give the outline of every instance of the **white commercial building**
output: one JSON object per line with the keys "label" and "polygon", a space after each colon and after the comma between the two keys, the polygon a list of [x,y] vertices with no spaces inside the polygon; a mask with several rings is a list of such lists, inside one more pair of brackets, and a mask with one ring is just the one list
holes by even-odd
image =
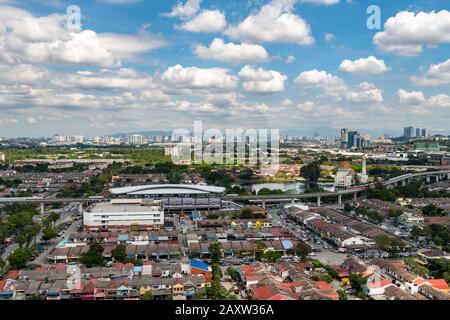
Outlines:
{"label": "white commercial building", "polygon": [[99,203],[95,204],[86,210],[83,215],[83,220],[85,228],[89,230],[96,230],[115,229],[124,227],[151,228],[158,228],[164,225],[164,209],[161,201],[147,201],[143,199],[120,199],[107,202]]}
{"label": "white commercial building", "polygon": [[142,135],[137,134],[133,134],[128,137],[128,140],[129,144],[136,145],[144,144],[148,143],[147,139]]}
{"label": "white commercial building", "polygon": [[79,144],[85,143],[84,142],[84,137],[81,135],[75,135],[73,138],[73,142]]}

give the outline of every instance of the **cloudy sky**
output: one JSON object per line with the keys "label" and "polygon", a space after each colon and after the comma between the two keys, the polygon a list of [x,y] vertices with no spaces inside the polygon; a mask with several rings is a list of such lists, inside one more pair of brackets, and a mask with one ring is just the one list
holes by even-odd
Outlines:
{"label": "cloudy sky", "polygon": [[337,133],[340,127],[363,129],[373,133],[401,132],[403,126],[428,127],[434,133],[450,133],[450,10],[450,0],[413,1],[409,0],[377,0],[381,13],[381,29],[369,29],[367,25],[369,0],[181,0],[89,0],[76,2],[81,11],[81,27],[77,28],[75,19],[67,14],[67,8],[74,3],[63,0],[0,0],[0,136],[50,136],[56,133],[71,135],[79,133],[90,136],[107,133],[192,128],[194,120],[202,120],[206,128],[278,128],[285,132],[307,134],[316,131],[325,134]]}

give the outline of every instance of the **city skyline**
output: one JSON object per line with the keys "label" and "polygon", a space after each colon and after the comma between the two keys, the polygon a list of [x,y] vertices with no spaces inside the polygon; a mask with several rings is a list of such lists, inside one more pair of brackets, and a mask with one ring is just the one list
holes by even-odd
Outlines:
{"label": "city skyline", "polygon": [[400,135],[403,127],[428,128],[432,134],[449,134],[450,82],[448,49],[450,40],[446,34],[450,21],[445,1],[431,1],[420,5],[410,1],[379,1],[381,29],[369,30],[366,24],[368,4],[356,1],[287,0],[228,2],[191,0],[187,1],[80,1],[78,5],[81,12],[81,30],[71,30],[67,25],[67,9],[72,3],[65,1],[16,1],[2,0],[0,4],[0,65],[0,137],[28,136],[32,137],[51,136],[58,132],[70,135],[81,134],[92,137],[98,135],[132,131],[172,130],[191,127],[194,120],[202,120],[210,128],[279,128],[283,132],[338,134],[341,128],[351,128],[377,135],[394,132]]}

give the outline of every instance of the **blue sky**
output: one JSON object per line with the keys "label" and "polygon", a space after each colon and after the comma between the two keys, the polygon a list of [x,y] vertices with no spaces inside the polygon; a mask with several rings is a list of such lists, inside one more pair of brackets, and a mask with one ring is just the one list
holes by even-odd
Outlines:
{"label": "blue sky", "polygon": [[[0,0],[0,136],[47,136],[58,132],[69,135],[80,133],[89,136],[118,132],[191,128],[194,120],[203,120],[205,127],[232,128],[278,128],[288,133],[310,134],[316,131],[325,134],[337,133],[339,128],[346,127],[363,130],[375,134],[401,132],[403,126],[428,127],[435,133],[450,133],[450,49],[450,0],[432,1],[282,0],[230,0],[226,1],[200,0],[167,1],[147,0],[106,0],[70,2],[62,0],[28,1]],[[66,24],[66,9],[70,4],[80,7],[82,25],[80,30],[68,30]],[[370,30],[366,27],[367,7],[375,2],[381,10],[381,30]]]}

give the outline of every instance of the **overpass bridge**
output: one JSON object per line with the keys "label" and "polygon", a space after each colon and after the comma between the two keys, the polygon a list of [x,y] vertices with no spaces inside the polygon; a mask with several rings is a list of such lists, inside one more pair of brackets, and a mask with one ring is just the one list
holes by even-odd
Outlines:
{"label": "overpass bridge", "polygon": [[[317,202],[317,206],[321,206],[321,199],[332,197],[337,198],[339,206],[342,204],[342,196],[351,194],[356,202],[359,193],[360,194],[367,190],[375,187],[375,182],[370,184],[359,186],[344,190],[332,192],[306,193],[298,194],[266,195],[224,195],[221,200],[230,201],[245,200],[256,202],[261,202],[263,207],[269,202],[286,202],[290,200],[293,204],[297,200],[312,198],[316,198]],[[384,181],[381,183],[389,189],[397,185],[405,185],[414,180],[421,180],[427,183],[436,182],[443,180],[450,180],[450,170],[443,170],[439,171],[433,171],[407,174]],[[0,198],[0,204],[17,203],[33,203],[40,204],[42,212],[44,204],[49,204],[60,203],[64,204],[73,203],[87,204],[108,200],[102,197],[74,198],[53,198],[31,197],[11,198]]]}

